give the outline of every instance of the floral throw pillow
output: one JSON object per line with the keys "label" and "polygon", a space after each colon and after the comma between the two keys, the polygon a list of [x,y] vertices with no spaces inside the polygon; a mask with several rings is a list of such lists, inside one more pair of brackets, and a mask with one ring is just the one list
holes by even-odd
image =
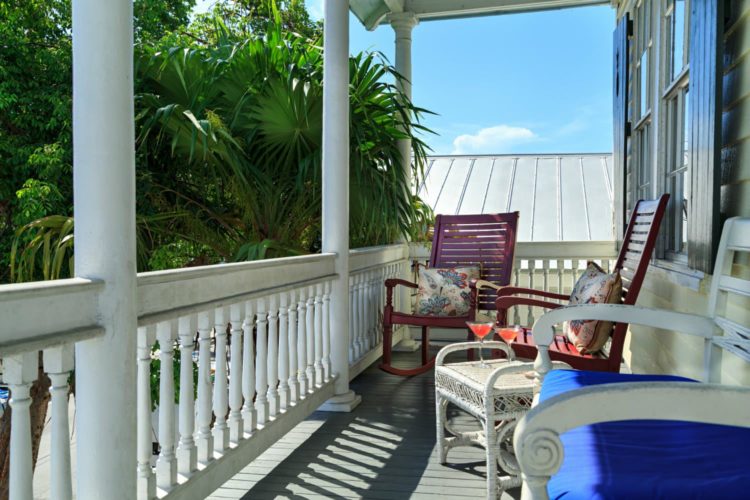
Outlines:
{"label": "floral throw pillow", "polygon": [[[586,270],[576,283],[570,297],[569,305],[603,303],[616,304],[621,302],[622,292],[622,284],[619,272],[608,274],[593,262],[589,262]],[[589,320],[574,320],[564,323],[563,330],[569,341],[573,343],[582,354],[594,353],[602,349],[610,336],[612,326],[612,322]]]}
{"label": "floral throw pillow", "polygon": [[470,308],[470,293],[469,282],[473,279],[480,279],[480,267],[461,267],[459,268],[439,268],[429,269],[423,268],[419,269],[418,291],[414,314],[446,317],[467,316]]}

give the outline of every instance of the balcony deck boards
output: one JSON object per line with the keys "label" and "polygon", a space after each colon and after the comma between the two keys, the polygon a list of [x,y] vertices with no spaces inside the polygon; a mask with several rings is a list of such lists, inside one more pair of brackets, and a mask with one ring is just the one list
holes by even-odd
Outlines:
{"label": "balcony deck boards", "polygon": [[[360,498],[377,499],[426,498],[485,498],[484,451],[479,448],[454,448],[449,455],[450,465],[439,465],[435,448],[435,426],[434,379],[432,371],[410,379],[389,375],[372,366],[353,381],[352,388],[363,397],[363,402],[353,413],[345,414],[316,412],[209,497],[214,499],[243,498]],[[474,420],[456,410],[451,417],[457,429],[477,428]],[[414,366],[418,354],[394,353],[395,365]],[[520,498],[520,491],[516,488],[505,493],[502,499]]]}

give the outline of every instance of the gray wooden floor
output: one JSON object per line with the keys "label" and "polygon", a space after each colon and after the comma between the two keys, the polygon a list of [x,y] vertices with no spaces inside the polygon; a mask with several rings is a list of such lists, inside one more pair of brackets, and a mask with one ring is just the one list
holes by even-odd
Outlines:
{"label": "gray wooden floor", "polygon": [[[484,451],[478,448],[455,448],[448,454],[450,465],[439,465],[435,449],[435,421],[433,373],[407,378],[385,374],[374,365],[353,381],[352,388],[363,397],[362,403],[354,412],[346,414],[316,412],[212,495],[212,499],[319,498],[356,498],[389,499],[414,498],[485,498]],[[477,425],[469,417],[454,410],[451,417],[459,428]],[[395,353],[394,365],[414,366],[415,354]],[[518,489],[504,493],[503,499],[519,498]]]}

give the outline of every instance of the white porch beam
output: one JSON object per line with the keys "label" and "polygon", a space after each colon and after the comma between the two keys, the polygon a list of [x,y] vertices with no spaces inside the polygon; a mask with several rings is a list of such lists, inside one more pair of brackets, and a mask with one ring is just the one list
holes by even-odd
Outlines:
{"label": "white porch beam", "polygon": [[460,1],[452,0],[349,0],[353,11],[368,30],[372,30],[385,21],[389,14],[403,12],[412,12],[421,20],[444,19],[481,16],[558,9],[582,6],[610,4],[616,0],[464,0]]}
{"label": "white porch beam", "polygon": [[607,5],[609,0],[467,0],[459,2],[452,0],[405,0],[404,9],[413,12],[421,19],[435,19],[457,17],[470,17],[505,13],[538,11],[543,10],[550,10],[591,5]]}
{"label": "white porch beam", "polygon": [[362,398],[349,389],[349,210],[349,22],[348,3],[340,0],[324,0],[324,78],[323,101],[322,185],[322,252],[336,253],[335,270],[338,276],[332,283],[330,314],[331,336],[331,354],[333,371],[337,376],[334,396],[320,408],[329,411],[350,411],[359,404]]}
{"label": "white porch beam", "polygon": [[105,282],[98,301],[99,321],[105,332],[101,337],[76,344],[76,381],[77,497],[83,499],[133,499],[136,495],[136,390],[136,273],[133,75],[133,0],[73,0],[73,96],[75,266],[76,276]]}

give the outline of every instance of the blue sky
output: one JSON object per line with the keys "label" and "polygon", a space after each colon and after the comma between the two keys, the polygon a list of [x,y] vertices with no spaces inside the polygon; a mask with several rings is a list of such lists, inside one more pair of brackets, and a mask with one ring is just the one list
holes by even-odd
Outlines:
{"label": "blue sky", "polygon": [[[422,22],[413,31],[413,102],[439,115],[425,117],[424,124],[437,133],[424,138],[436,154],[562,153],[569,152],[608,152],[612,150],[612,33],[615,24],[613,8],[605,6],[455,20]],[[382,51],[390,61],[394,62],[393,30],[387,25],[368,33],[352,15],[350,21],[350,48],[353,53],[363,50]],[[306,0],[311,16],[322,18],[322,0]]]}

